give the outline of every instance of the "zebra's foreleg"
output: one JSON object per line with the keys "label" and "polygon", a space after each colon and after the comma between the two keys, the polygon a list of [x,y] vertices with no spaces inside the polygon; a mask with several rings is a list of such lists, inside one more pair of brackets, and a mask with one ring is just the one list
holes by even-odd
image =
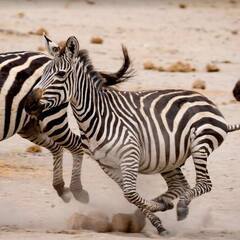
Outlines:
{"label": "zebra's foreleg", "polygon": [[37,121],[32,119],[18,134],[22,137],[36,144],[46,148],[47,149],[52,153],[53,157],[53,186],[56,191],[57,191],[58,195],[62,198],[64,202],[69,202],[71,198],[69,194],[69,189],[64,187],[65,184],[63,178],[62,159],[63,161],[63,148],[46,135],[47,134],[41,134],[39,126]]}
{"label": "zebra's foreleg", "polygon": [[122,187],[125,198],[131,203],[137,206],[141,211],[150,221],[154,227],[158,230],[159,234],[166,234],[167,232],[165,228],[163,226],[160,219],[152,212],[155,211],[162,211],[162,209],[163,205],[158,203],[154,201],[148,201],[142,198],[136,190],[136,185],[138,172],[139,162],[139,158],[136,153],[129,157],[122,159],[120,168],[121,166],[122,183]]}
{"label": "zebra's foreleg", "polygon": [[105,173],[114,181],[118,184],[119,187],[123,190],[122,182],[122,178],[121,174],[120,169],[117,169],[109,167],[104,165],[99,162],[98,161],[99,165],[104,172]]}
{"label": "zebra's foreleg", "polygon": [[87,191],[82,188],[81,179],[81,173],[83,157],[84,154],[83,151],[79,151],[79,154],[72,154],[73,158],[72,176],[71,177],[70,189],[73,194],[75,199],[83,203],[88,203],[89,201],[89,196]]}
{"label": "zebra's foreleg", "polygon": [[166,192],[152,200],[163,204],[164,204],[166,210],[172,209],[174,206],[172,202],[173,200],[177,198],[181,195],[188,189],[190,189],[190,187],[187,181],[180,168],[178,168],[169,172],[161,174],[165,181],[166,181],[168,188],[168,189]]}
{"label": "zebra's foreleg", "polygon": [[186,190],[184,194],[180,196],[180,199],[177,204],[177,216],[178,220],[182,220],[186,218],[188,214],[189,210],[188,211],[188,206],[192,199],[210,191],[211,191],[212,187],[212,184],[208,173],[207,166],[207,158],[209,155],[209,149],[204,146],[199,148],[195,147],[195,151],[193,152],[192,153],[193,161],[195,166],[196,174],[196,182],[195,186],[191,189]]}
{"label": "zebra's foreleg", "polygon": [[57,143],[66,149],[72,154],[73,162],[71,181],[70,185],[70,189],[75,199],[79,201],[84,203],[88,203],[89,201],[89,196],[87,191],[83,189],[81,181],[81,171],[83,156],[81,137],[73,133],[70,128],[68,124],[67,117],[67,108],[62,110],[65,116],[65,120],[60,124],[58,124],[57,129],[56,131],[56,127],[55,125],[54,131],[47,125],[48,119],[44,119],[41,123],[43,127],[43,131],[52,139]]}

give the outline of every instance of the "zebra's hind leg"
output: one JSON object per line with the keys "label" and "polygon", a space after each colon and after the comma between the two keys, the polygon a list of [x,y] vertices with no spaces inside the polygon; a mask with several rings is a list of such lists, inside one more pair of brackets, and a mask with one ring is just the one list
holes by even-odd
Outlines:
{"label": "zebra's hind leg", "polygon": [[159,203],[164,205],[166,210],[172,209],[174,206],[172,202],[173,200],[177,198],[181,195],[188,189],[190,189],[190,187],[185,177],[180,168],[178,168],[169,172],[163,173],[161,174],[165,181],[166,181],[168,188],[168,189],[166,192],[159,196],[153,199],[153,201],[159,202]]}
{"label": "zebra's hind leg", "polygon": [[152,212],[158,211],[162,211],[162,204],[160,204],[154,201],[148,201],[142,198],[136,190],[137,174],[138,176],[139,158],[135,151],[133,154],[127,157],[121,161],[121,166],[120,164],[121,169],[122,181],[122,187],[125,198],[131,203],[137,206],[145,216],[149,219],[153,226],[157,229],[159,234],[163,235],[168,234],[166,230],[163,226],[161,220]]}
{"label": "zebra's hind leg", "polygon": [[193,161],[195,166],[196,174],[196,182],[195,186],[191,189],[189,189],[182,195],[181,195],[177,205],[177,218],[178,220],[182,220],[186,218],[188,214],[189,210],[188,211],[188,206],[192,199],[201,195],[205,193],[210,192],[212,188],[212,184],[208,173],[207,166],[207,159],[209,155],[209,149],[205,146],[200,146],[198,149],[193,152],[192,153]]}
{"label": "zebra's hind leg", "polygon": [[52,153],[53,157],[53,186],[56,191],[57,191],[58,195],[62,198],[64,202],[69,202],[71,198],[70,192],[69,189],[64,187],[65,184],[63,178],[62,159],[63,161],[63,148],[46,135],[41,133],[40,128],[37,121],[33,119],[31,119],[29,123],[19,132],[18,133],[20,136],[36,144],[46,148],[47,149]]}

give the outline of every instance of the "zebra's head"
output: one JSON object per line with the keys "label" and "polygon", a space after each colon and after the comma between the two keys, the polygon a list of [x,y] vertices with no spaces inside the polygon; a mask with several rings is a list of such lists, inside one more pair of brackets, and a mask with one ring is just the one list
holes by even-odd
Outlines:
{"label": "zebra's head", "polygon": [[77,39],[73,36],[69,37],[67,41],[65,47],[61,48],[55,43],[46,36],[44,36],[46,44],[49,54],[54,57],[50,62],[45,68],[42,75],[41,79],[35,86],[28,96],[27,98],[25,107],[26,111],[32,115],[39,115],[43,109],[46,110],[63,104],[70,101],[71,95],[71,91],[69,83],[71,79],[75,78],[75,63],[79,53],[79,44]]}

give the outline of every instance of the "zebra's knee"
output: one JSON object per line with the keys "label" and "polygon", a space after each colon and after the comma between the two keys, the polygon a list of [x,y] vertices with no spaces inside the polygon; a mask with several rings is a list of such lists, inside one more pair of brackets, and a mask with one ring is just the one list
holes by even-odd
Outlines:
{"label": "zebra's knee", "polygon": [[211,178],[209,178],[205,180],[201,180],[199,181],[198,179],[197,183],[198,191],[201,193],[198,195],[202,195],[201,194],[210,192],[212,189],[212,183],[210,179]]}
{"label": "zebra's knee", "polygon": [[126,189],[123,188],[124,197],[131,203],[135,203],[137,200],[138,194],[136,193],[137,192],[132,190]]}

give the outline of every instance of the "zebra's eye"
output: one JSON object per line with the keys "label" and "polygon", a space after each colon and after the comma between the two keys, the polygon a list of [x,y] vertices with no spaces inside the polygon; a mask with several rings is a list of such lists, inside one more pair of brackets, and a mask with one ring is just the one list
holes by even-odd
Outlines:
{"label": "zebra's eye", "polygon": [[60,71],[54,76],[61,78],[65,77],[66,73],[65,71]]}

